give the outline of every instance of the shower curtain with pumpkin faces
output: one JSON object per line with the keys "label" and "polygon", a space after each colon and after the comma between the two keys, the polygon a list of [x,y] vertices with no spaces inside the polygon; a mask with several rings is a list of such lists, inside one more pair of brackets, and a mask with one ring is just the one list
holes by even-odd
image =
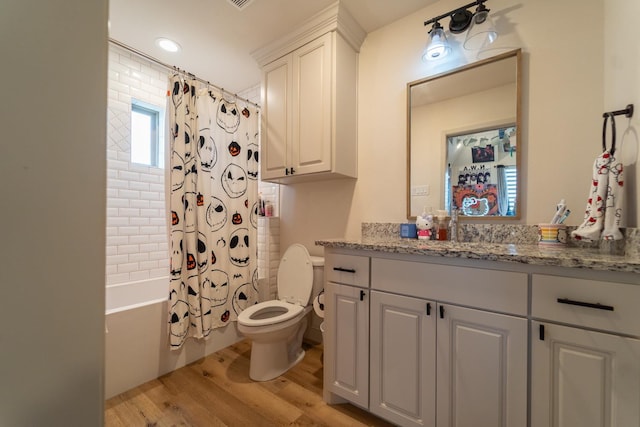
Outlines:
{"label": "shower curtain with pumpkin faces", "polygon": [[171,145],[170,154],[170,251],[169,338],[171,348],[178,349],[188,337],[205,338],[216,328],[223,327],[237,319],[237,315],[246,307],[257,302],[257,244],[258,111],[254,106],[227,98],[223,93],[201,85],[195,80],[175,75],[170,78],[167,112],[169,116]]}

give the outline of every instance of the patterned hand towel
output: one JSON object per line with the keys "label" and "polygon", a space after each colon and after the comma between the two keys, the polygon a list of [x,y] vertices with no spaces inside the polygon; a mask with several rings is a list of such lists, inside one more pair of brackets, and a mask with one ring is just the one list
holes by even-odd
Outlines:
{"label": "patterned hand towel", "polygon": [[592,183],[590,187],[583,223],[574,231],[573,230],[572,235],[576,240],[593,241],[599,239],[603,226],[606,206],[605,201],[608,193],[609,173],[609,167],[612,157],[608,151],[604,151],[601,155],[596,158],[594,162]]}
{"label": "patterned hand towel", "polygon": [[604,229],[601,237],[605,240],[620,240],[624,237],[619,228],[621,224],[623,213],[623,198],[624,190],[623,165],[621,161],[617,161],[612,155],[609,168],[608,181],[608,190],[607,195]]}

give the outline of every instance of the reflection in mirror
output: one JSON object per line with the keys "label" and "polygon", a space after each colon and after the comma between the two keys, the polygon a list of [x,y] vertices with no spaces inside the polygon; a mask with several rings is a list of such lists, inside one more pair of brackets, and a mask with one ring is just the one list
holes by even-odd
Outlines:
{"label": "reflection in mirror", "polygon": [[445,176],[445,209],[449,211],[453,208],[459,209],[460,214],[468,216],[514,216],[517,191],[517,177],[516,152],[517,140],[515,123],[510,123],[499,127],[456,135],[447,135],[447,168]]}
{"label": "reflection in mirror", "polygon": [[408,151],[407,216],[412,219],[423,211],[458,208],[461,215],[476,218],[497,219],[516,219],[520,217],[520,181],[518,173],[521,161],[520,124],[520,49],[408,84]]}

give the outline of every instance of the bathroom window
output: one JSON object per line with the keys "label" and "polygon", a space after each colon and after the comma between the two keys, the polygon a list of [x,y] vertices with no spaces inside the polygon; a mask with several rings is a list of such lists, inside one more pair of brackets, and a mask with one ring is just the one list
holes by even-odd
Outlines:
{"label": "bathroom window", "polygon": [[513,215],[515,212],[515,206],[517,187],[517,171],[516,166],[505,166],[505,175],[507,184],[508,208],[508,215]]}
{"label": "bathroom window", "polygon": [[164,139],[162,134],[164,114],[162,112],[162,108],[133,99],[131,109],[131,162],[149,166],[162,168],[164,155],[163,145],[160,141]]}

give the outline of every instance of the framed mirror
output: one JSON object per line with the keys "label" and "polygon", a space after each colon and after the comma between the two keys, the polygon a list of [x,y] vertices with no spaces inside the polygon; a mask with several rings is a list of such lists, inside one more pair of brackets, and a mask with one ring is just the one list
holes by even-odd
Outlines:
{"label": "framed mirror", "polygon": [[519,219],[521,215],[520,198],[522,190],[519,175],[521,160],[521,111],[520,102],[521,80],[521,51],[519,49],[407,84],[408,113],[407,136],[407,218],[413,219],[424,211],[457,208],[461,216],[479,219]]}

